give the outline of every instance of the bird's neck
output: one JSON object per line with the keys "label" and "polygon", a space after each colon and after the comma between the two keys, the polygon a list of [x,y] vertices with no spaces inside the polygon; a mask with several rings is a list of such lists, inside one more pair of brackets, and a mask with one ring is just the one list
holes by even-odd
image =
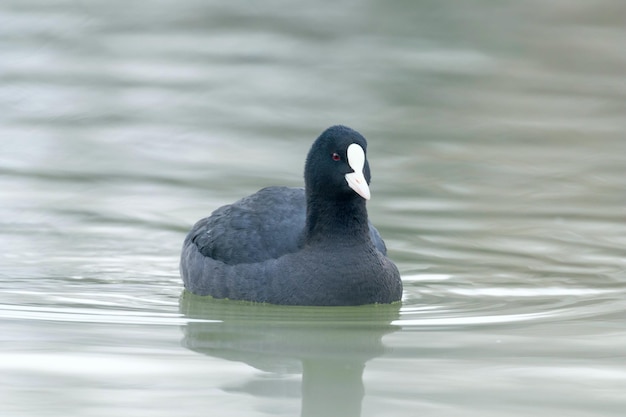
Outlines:
{"label": "bird's neck", "polygon": [[355,243],[363,243],[370,240],[368,220],[365,200],[359,196],[342,200],[325,200],[319,197],[315,198],[307,197],[307,209],[306,232],[305,239],[307,243],[312,243],[329,239],[335,240],[338,236],[341,241],[347,241]]}

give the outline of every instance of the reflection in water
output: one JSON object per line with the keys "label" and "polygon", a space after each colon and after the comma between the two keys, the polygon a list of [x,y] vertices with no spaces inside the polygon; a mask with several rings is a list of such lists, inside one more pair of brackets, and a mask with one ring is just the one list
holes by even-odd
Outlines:
{"label": "reflection in water", "polygon": [[[199,320],[190,322],[183,327],[184,335],[182,343],[188,349],[215,357],[243,362],[258,369],[279,374],[302,372],[302,416],[359,416],[364,392],[362,377],[364,368],[367,361],[384,353],[385,349],[381,339],[385,335],[400,328],[390,323],[399,317],[400,304],[334,308],[277,306],[220,300],[196,296],[184,291],[180,301],[180,311],[189,318]],[[255,389],[248,388],[250,394],[276,391]]]}

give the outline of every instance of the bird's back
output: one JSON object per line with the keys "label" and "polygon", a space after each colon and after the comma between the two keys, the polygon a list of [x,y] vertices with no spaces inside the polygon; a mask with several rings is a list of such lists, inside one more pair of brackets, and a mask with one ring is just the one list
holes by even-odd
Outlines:
{"label": "bird's back", "polygon": [[278,187],[267,187],[230,205],[223,206],[214,211],[211,216],[198,221],[188,235],[184,245],[195,244],[203,255],[228,264],[253,263],[275,258],[298,250],[301,246],[305,221],[306,209],[304,190],[300,188]]}

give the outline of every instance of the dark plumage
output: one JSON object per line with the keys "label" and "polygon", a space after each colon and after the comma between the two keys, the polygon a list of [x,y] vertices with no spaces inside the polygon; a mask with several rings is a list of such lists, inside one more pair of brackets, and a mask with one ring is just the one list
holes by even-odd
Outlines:
{"label": "dark plumage", "polygon": [[322,133],[312,146],[305,162],[305,188],[267,187],[230,205],[217,208],[211,216],[196,223],[185,239],[180,264],[181,274],[187,291],[200,295],[278,304],[303,305],[353,305],[394,302],[401,298],[402,285],[397,267],[386,257],[385,245],[378,232],[368,221],[366,204],[369,194],[370,170],[365,155],[367,144],[365,138],[355,131],[343,126],[333,126]]}

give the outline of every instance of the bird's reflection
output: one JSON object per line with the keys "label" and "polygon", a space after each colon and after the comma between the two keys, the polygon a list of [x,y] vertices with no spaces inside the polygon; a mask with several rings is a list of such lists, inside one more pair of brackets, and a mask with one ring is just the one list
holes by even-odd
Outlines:
{"label": "bird's reflection", "polygon": [[[303,307],[277,306],[211,299],[184,292],[180,301],[180,311],[189,318],[206,320],[188,323],[184,328],[183,346],[191,350],[215,357],[242,362],[261,370],[282,375],[302,372],[301,403],[301,416],[359,416],[364,392],[362,377],[365,363],[369,360],[384,353],[385,349],[382,343],[382,336],[397,329],[391,322],[399,317],[400,304],[351,307]],[[250,384],[241,389],[253,395],[275,396],[276,388],[268,382],[269,387],[261,387],[256,384]]]}

